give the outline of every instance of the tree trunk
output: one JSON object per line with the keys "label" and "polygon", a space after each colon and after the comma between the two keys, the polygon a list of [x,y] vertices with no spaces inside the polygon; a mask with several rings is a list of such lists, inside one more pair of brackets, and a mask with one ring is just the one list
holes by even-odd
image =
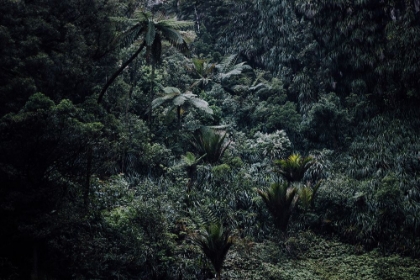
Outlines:
{"label": "tree trunk", "polygon": [[33,257],[32,255],[33,260],[33,264],[31,276],[31,280],[37,280],[39,279],[38,266],[38,251],[37,246],[35,243],[33,246]]}
{"label": "tree trunk", "polygon": [[152,68],[151,79],[150,94],[149,111],[148,119],[149,125],[150,129],[152,125],[152,103],[154,96],[154,85],[155,67],[155,63],[152,59]]}
{"label": "tree trunk", "polygon": [[177,106],[177,112],[178,124],[178,128],[181,128],[181,106]]}
{"label": "tree trunk", "polygon": [[98,98],[97,102],[100,103],[104,95],[108,88],[113,82],[128,65],[138,56],[145,46],[146,44],[147,43],[143,42],[139,49],[124,63],[121,66],[110,78],[104,86],[101,91]]}
{"label": "tree trunk", "polygon": [[84,201],[84,206],[86,210],[88,210],[89,202],[90,185],[90,181],[92,166],[92,147],[89,147],[87,153],[87,160],[86,173],[85,182],[84,197],[83,195]]}

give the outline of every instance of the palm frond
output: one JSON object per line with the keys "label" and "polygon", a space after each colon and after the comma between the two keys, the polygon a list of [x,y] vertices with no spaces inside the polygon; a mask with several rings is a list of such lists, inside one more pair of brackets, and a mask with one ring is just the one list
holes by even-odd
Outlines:
{"label": "palm frond", "polygon": [[205,59],[193,58],[191,60],[194,66],[196,72],[202,76],[203,71],[205,66],[206,61]]}
{"label": "palm frond", "polygon": [[[250,66],[245,64],[245,62],[240,62],[242,63],[237,64],[230,68],[226,69],[224,70],[228,70],[230,71],[223,73],[219,73],[219,76],[220,80],[223,80],[235,75],[239,75],[246,69],[251,69],[251,67]],[[228,69],[232,69],[230,70]]]}
{"label": "palm frond", "polygon": [[209,114],[213,114],[213,110],[207,105],[209,105],[208,102],[205,101],[201,99],[193,97],[188,100],[189,103],[198,109],[199,109]]}
{"label": "palm frond", "polygon": [[111,44],[114,45],[118,45],[122,48],[126,47],[134,43],[141,36],[146,29],[145,25],[140,24],[136,24],[125,31],[119,34],[112,40]]}
{"label": "palm frond", "polygon": [[172,19],[162,20],[158,22],[157,23],[158,26],[161,26],[177,30],[180,30],[186,28],[192,27],[194,26],[194,22],[192,21],[179,21],[175,18]]}
{"label": "palm frond", "polygon": [[203,252],[212,264],[215,270],[217,275],[217,279],[221,279],[220,274],[222,269],[223,263],[230,248],[233,244],[233,239],[231,235],[229,230],[225,230],[221,222],[213,223],[209,225],[203,230],[192,237],[191,239],[194,243],[200,247]]}
{"label": "palm frond", "polygon": [[206,154],[203,155],[198,158],[192,153],[188,151],[186,153],[182,158],[185,164],[190,167],[196,165],[204,158]]}
{"label": "palm frond", "polygon": [[178,88],[174,87],[164,87],[162,90],[165,92],[163,93],[170,94],[181,94],[181,92]]}
{"label": "palm frond", "polygon": [[109,17],[110,21],[118,23],[127,23],[129,24],[138,23],[138,20],[134,18],[118,17]]}
{"label": "palm frond", "polygon": [[217,69],[218,68],[221,70],[219,71],[224,71],[229,69],[235,63],[238,56],[235,53],[224,58],[221,63],[217,65]]}
{"label": "palm frond", "polygon": [[301,188],[298,193],[300,203],[305,211],[307,211],[309,208],[310,207],[313,196],[313,192],[311,188],[308,186],[304,186],[306,187]]}
{"label": "palm frond", "polygon": [[153,16],[154,15],[150,12],[142,10],[138,10],[134,12],[134,18],[138,21],[146,21],[150,20]]}
{"label": "palm frond", "polygon": [[147,46],[151,46],[155,39],[156,32],[155,25],[153,21],[148,21],[148,25],[147,30],[145,37],[146,44]]}
{"label": "palm frond", "polygon": [[228,147],[232,141],[226,142],[225,139],[227,135],[226,131],[215,131],[214,129],[207,127],[202,127],[196,134],[192,143],[200,153],[206,153],[207,155],[205,158],[206,161],[210,163],[215,163],[219,161]]}
{"label": "palm frond", "polygon": [[158,24],[156,27],[168,41],[175,46],[180,46],[185,44],[186,46],[186,42],[180,32],[172,28],[164,26]]}
{"label": "palm frond", "polygon": [[292,211],[295,205],[296,199],[297,189],[293,187],[289,187],[287,183],[282,184],[276,183],[271,185],[269,189],[265,191],[258,189],[257,191],[263,200],[266,205],[268,210],[273,217],[276,225],[281,231],[286,231]]}
{"label": "palm frond", "polygon": [[185,101],[189,98],[187,97],[183,94],[180,95],[178,95],[172,100],[174,101],[172,101],[175,106],[180,106],[184,105]]}
{"label": "palm frond", "polygon": [[171,93],[161,97],[159,97],[153,100],[152,103],[152,109],[154,109],[167,102],[172,100],[173,99],[180,94],[176,93]]}
{"label": "palm frond", "polygon": [[274,161],[275,164],[279,167],[278,172],[289,182],[296,182],[302,180],[304,175],[306,171],[314,161],[312,157],[308,156],[309,157],[302,157],[298,154],[291,154],[287,159],[283,159]]}

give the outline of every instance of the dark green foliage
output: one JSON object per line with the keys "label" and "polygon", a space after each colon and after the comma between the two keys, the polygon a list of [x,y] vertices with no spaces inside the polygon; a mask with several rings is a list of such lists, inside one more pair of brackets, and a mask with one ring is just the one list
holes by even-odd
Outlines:
{"label": "dark green foliage", "polygon": [[112,34],[107,16],[111,10],[117,10],[114,2],[100,1],[22,1],[4,0],[1,5],[0,12],[3,15],[0,20],[0,64],[2,65],[0,73],[0,101],[2,105],[0,112],[0,117],[9,112],[17,112],[32,94],[40,91],[57,103],[66,98],[76,103],[80,103],[93,92],[94,88],[107,70],[108,65],[115,62],[115,56],[104,56],[108,52],[107,45]]}
{"label": "dark green foliage", "polygon": [[169,111],[172,111],[175,107],[177,111],[178,124],[180,127],[181,121],[181,111],[182,107],[186,107],[187,104],[198,109],[203,111],[210,115],[213,114],[213,110],[209,107],[206,101],[197,97],[196,95],[189,91],[182,93],[178,88],[170,87],[166,87],[162,89],[165,95],[157,98],[152,101],[152,110],[163,104],[168,103],[172,103],[170,107],[169,106]]}
{"label": "dark green foliage", "polygon": [[278,228],[284,232],[286,232],[290,218],[291,216],[298,197],[298,190],[294,187],[289,187],[289,184],[285,183],[274,183],[268,190],[264,191],[259,189],[258,193],[261,197],[266,205],[270,213],[273,217],[275,223]]}
{"label": "dark green foliage", "polygon": [[351,117],[347,111],[340,104],[340,99],[333,93],[320,96],[320,100],[309,109],[308,116],[304,119],[302,127],[303,132],[309,141],[318,147],[320,142],[323,147],[336,149],[345,145],[349,132],[351,121]]}
{"label": "dark green foliage", "polygon": [[198,130],[196,135],[194,137],[193,144],[198,151],[202,154],[206,154],[206,157],[204,157],[204,160],[210,163],[217,163],[222,157],[227,148],[229,147],[230,141],[228,142],[225,140],[227,133],[226,131],[219,131],[209,127],[203,127]]}
{"label": "dark green foliage", "polygon": [[[418,107],[419,71],[419,1],[355,1],[259,0],[229,1],[39,0],[25,1],[5,0],[0,7],[0,210],[1,223],[0,279],[212,279],[211,261],[219,279],[222,266],[236,279],[419,279],[418,262],[389,254],[396,253],[418,257],[420,253],[420,127]],[[194,25],[199,39],[188,46],[193,58],[189,60],[182,56],[193,33],[183,30]],[[286,158],[292,150],[311,155],[305,158],[296,153]],[[96,104],[98,99],[107,92],[102,105]],[[238,242],[232,247],[232,231]],[[157,97],[159,87],[164,93]]]}
{"label": "dark green foliage", "polygon": [[[194,23],[186,21],[178,21],[175,19],[154,18],[152,13],[141,11],[136,11],[133,18],[113,18],[114,21],[123,23],[130,24],[129,28],[114,39],[116,44],[120,44],[125,47],[136,43],[140,40],[141,42],[135,53],[128,58],[110,78],[104,86],[99,94],[98,103],[100,103],[108,88],[129,64],[133,62],[136,57],[142,52],[143,48],[146,48],[146,58],[152,63],[152,70],[155,63],[160,61],[162,53],[162,46],[163,40],[167,40],[174,46],[185,53],[188,49],[188,44],[191,40],[192,35],[183,34],[179,31],[184,28],[191,27]],[[153,69],[152,71],[152,83],[151,87],[153,88],[154,84]],[[155,97],[151,94],[151,101]]]}
{"label": "dark green foliage", "polygon": [[208,225],[203,231],[194,235],[191,239],[194,243],[200,247],[203,252],[212,264],[216,272],[216,279],[220,280],[223,263],[229,250],[233,243],[233,240],[229,230],[224,229],[223,225],[219,222]]}
{"label": "dark green foliage", "polygon": [[302,157],[298,154],[291,154],[287,159],[283,159],[274,161],[274,162],[278,169],[277,171],[286,179],[289,184],[293,182],[298,182],[302,180],[306,171],[308,170],[311,164],[313,164],[313,158],[309,156],[307,157]]}

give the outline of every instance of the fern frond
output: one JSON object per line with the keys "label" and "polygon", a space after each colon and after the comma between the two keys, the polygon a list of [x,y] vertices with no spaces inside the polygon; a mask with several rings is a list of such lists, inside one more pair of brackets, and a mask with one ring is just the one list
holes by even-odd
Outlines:
{"label": "fern frond", "polygon": [[218,68],[222,71],[229,69],[235,63],[238,56],[235,54],[231,55],[230,55],[224,58],[220,64],[218,64]]}
{"label": "fern frond", "polygon": [[174,87],[164,87],[162,90],[165,92],[163,93],[170,94],[181,94],[181,92],[178,88]]}
{"label": "fern frond", "polygon": [[157,23],[158,26],[166,27],[172,29],[180,30],[181,29],[192,27],[194,26],[194,22],[192,21],[178,21],[175,19],[170,19],[166,20],[162,20]]}
{"label": "fern frond", "polygon": [[135,11],[133,17],[138,21],[149,21],[153,16],[154,15],[150,12],[149,12],[142,10],[137,10],[139,11]]}
{"label": "fern frond", "polygon": [[119,45],[122,48],[126,47],[134,43],[143,33],[146,29],[145,25],[140,24],[136,24],[125,31],[116,36],[113,40],[111,44],[115,45]]}
{"label": "fern frond", "polygon": [[172,93],[167,95],[166,95],[162,97],[159,97],[153,100],[152,103],[152,109],[154,109],[167,102],[172,100],[174,97],[178,95],[178,93]]}
{"label": "fern frond", "polygon": [[162,26],[158,24],[156,27],[160,30],[163,36],[174,45],[176,46],[180,46],[181,45],[186,44],[186,42],[181,34],[176,30],[172,28],[164,26]]}
{"label": "fern frond", "polygon": [[213,110],[207,105],[209,105],[208,102],[205,101],[201,99],[197,98],[191,98],[190,100],[189,98],[189,103],[190,103],[195,107],[209,114],[213,114]]}
{"label": "fern frond", "polygon": [[109,17],[110,21],[118,23],[127,23],[129,24],[138,23],[138,20],[134,18],[118,17]]}
{"label": "fern frond", "polygon": [[146,44],[147,46],[151,46],[155,39],[156,32],[155,27],[155,25],[153,21],[148,21],[148,25],[147,30],[145,37]]}

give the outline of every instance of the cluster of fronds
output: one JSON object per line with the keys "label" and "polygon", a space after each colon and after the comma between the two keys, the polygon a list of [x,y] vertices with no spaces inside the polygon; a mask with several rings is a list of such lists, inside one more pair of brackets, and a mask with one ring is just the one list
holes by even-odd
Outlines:
{"label": "cluster of fronds", "polygon": [[290,183],[293,182],[297,182],[302,180],[306,171],[310,166],[313,162],[313,158],[309,156],[307,157],[302,157],[298,154],[292,154],[286,159],[277,160],[274,162],[278,168],[278,172]]}
{"label": "cluster of fronds", "polygon": [[210,163],[215,163],[219,161],[228,147],[232,141],[227,142],[225,139],[227,135],[227,131],[222,131],[220,132],[208,127],[202,127],[197,133],[192,143],[201,154],[207,154],[204,160]]}
{"label": "cluster of fronds", "polygon": [[233,238],[231,235],[229,230],[226,230],[220,222],[216,223],[211,223],[201,231],[192,236],[191,239],[194,243],[200,247],[203,252],[212,264],[216,272],[217,279],[221,279],[220,273],[221,274],[223,263],[230,248],[233,244]]}
{"label": "cluster of fronds", "polygon": [[291,187],[286,183],[282,184],[278,183],[273,183],[270,188],[265,191],[258,189],[258,193],[261,197],[266,205],[268,210],[273,217],[276,225],[281,230],[285,232],[287,228],[292,211],[295,205],[298,198],[297,194],[297,190],[295,187]]}

